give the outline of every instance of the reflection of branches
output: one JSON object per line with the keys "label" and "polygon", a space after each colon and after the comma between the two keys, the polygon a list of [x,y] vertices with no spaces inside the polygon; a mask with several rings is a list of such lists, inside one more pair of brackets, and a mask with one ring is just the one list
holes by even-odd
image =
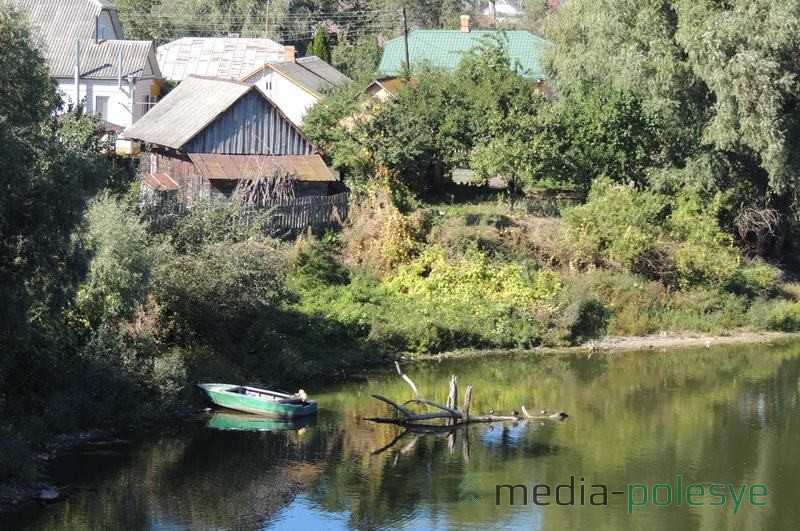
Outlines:
{"label": "reflection of branches", "polygon": [[448,449],[451,454],[455,453],[456,439],[458,433],[462,433],[462,453],[465,461],[469,461],[469,434],[468,425],[463,423],[452,426],[408,426],[387,444],[377,450],[373,451],[371,455],[379,455],[394,447],[408,435],[414,435],[413,439],[407,444],[401,448],[395,458],[394,464],[396,464],[398,456],[409,452],[415,447],[421,437],[428,435],[446,435],[448,443]]}

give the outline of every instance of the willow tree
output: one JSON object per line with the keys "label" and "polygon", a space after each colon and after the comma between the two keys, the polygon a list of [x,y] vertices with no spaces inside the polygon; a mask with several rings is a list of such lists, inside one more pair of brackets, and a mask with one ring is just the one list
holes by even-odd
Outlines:
{"label": "willow tree", "polygon": [[797,153],[800,111],[797,92],[800,69],[800,4],[795,0],[732,0],[725,2],[706,0],[572,0],[564,3],[552,20],[548,32],[554,44],[548,64],[558,91],[565,96],[580,92],[590,85],[604,84],[635,97],[658,126],[661,150],[653,156],[652,186],[673,186],[687,181],[730,194],[731,203],[781,212],[781,227],[773,227],[772,252],[782,249],[787,223],[798,213],[796,188],[800,181],[800,163]]}

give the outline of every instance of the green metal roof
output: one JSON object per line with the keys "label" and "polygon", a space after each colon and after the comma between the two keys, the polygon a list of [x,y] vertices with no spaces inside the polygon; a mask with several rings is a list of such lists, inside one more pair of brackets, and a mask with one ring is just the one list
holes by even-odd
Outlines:
{"label": "green metal roof", "polygon": [[[448,70],[454,70],[466,52],[480,43],[482,38],[495,34],[504,35],[512,63],[518,62],[521,66],[520,75],[526,79],[537,80],[546,80],[548,77],[542,66],[542,56],[549,46],[550,42],[527,31],[503,31],[475,30],[468,32],[456,30],[414,30],[408,34],[409,57],[412,67],[423,62],[427,62],[434,66]],[[401,73],[405,55],[403,37],[399,37],[386,42],[378,70],[382,76],[397,76]]]}

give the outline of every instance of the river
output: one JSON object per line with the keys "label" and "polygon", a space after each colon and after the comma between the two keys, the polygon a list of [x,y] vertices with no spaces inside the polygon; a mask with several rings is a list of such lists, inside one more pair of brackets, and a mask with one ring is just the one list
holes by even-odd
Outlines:
{"label": "river", "polygon": [[411,390],[391,368],[349,376],[343,383],[309,391],[320,404],[320,415],[307,425],[282,425],[224,413],[197,415],[145,433],[85,445],[60,457],[49,470],[55,484],[65,488],[68,497],[48,507],[37,506],[0,518],[0,528],[9,529],[291,529],[314,530],[402,528],[409,529],[616,529],[630,527],[653,529],[793,529],[800,523],[800,415],[800,344],[782,344],[614,354],[514,355],[412,364],[405,367],[425,397],[444,402],[450,375],[456,373],[462,394],[467,383],[474,386],[472,412],[505,414],[524,405],[531,411],[564,409],[570,416],[565,420],[476,425],[447,434],[405,434],[396,426],[367,422],[364,417],[389,414],[388,407],[370,397],[374,393],[401,399],[411,398]]}

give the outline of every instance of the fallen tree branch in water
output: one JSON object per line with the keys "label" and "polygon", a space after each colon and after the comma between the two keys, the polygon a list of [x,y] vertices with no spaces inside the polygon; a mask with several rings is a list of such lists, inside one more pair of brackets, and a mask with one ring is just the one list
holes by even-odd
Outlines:
{"label": "fallen tree branch in water", "polygon": [[[411,388],[416,397],[401,404],[380,395],[372,394],[373,398],[383,402],[397,410],[403,416],[393,417],[375,417],[364,419],[372,422],[396,424],[409,427],[416,426],[430,427],[422,422],[440,419],[446,420],[446,428],[474,423],[486,423],[527,420],[565,420],[569,415],[563,411],[548,415],[544,409],[540,415],[531,415],[524,405],[520,407],[522,414],[513,410],[511,415],[495,415],[492,410],[489,415],[473,415],[469,414],[473,388],[470,384],[466,389],[462,409],[458,410],[457,399],[457,376],[452,375],[449,386],[447,406],[424,398],[411,378],[402,372],[399,363],[395,361],[395,366],[399,375]],[[408,404],[417,404],[426,405],[440,410],[439,412],[425,413],[416,413],[407,408]]]}

